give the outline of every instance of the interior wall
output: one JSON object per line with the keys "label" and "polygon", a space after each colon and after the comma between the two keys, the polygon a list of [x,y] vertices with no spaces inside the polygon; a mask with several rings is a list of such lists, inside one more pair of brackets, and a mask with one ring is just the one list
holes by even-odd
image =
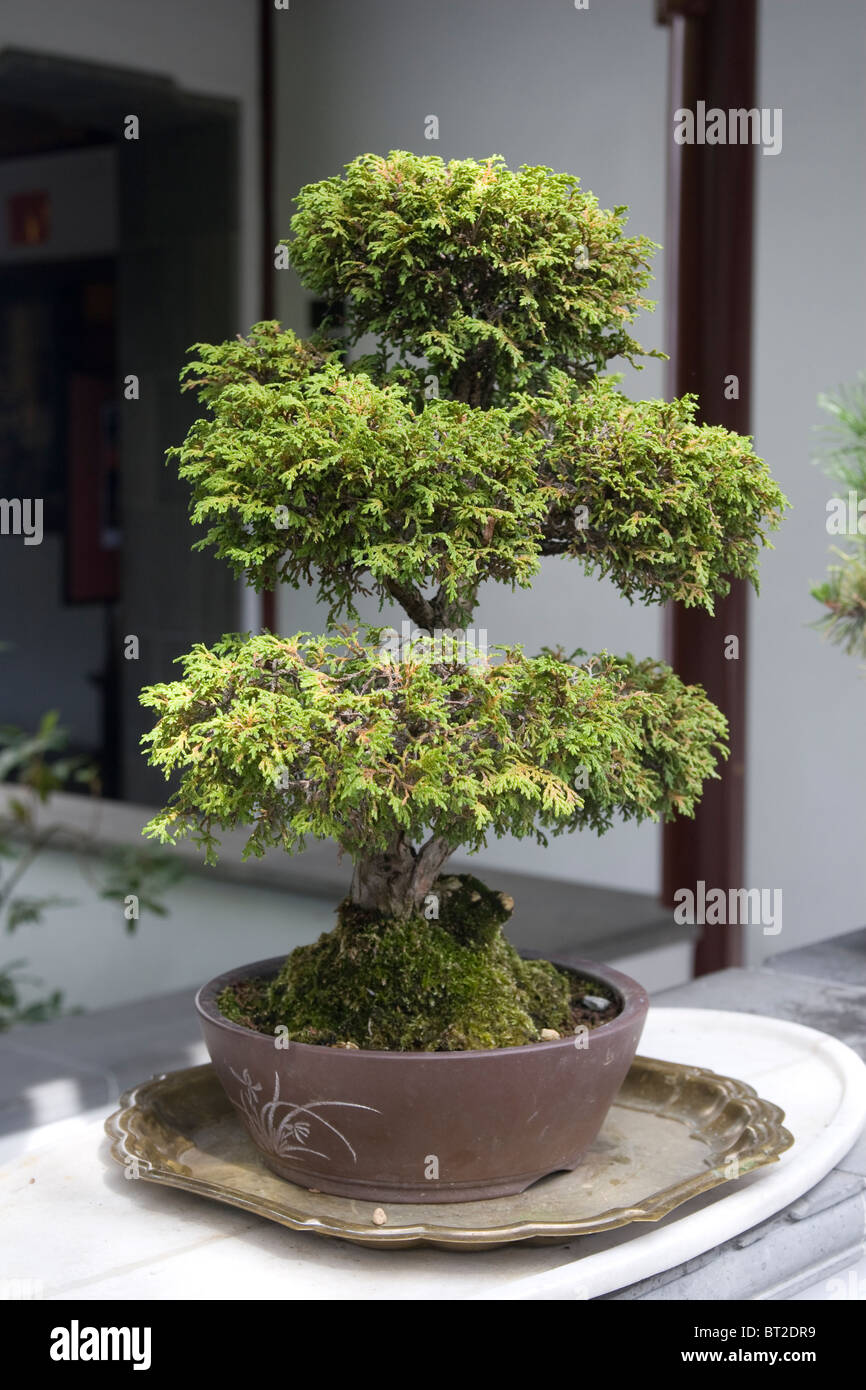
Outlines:
{"label": "interior wall", "polygon": [[35,189],[47,191],[51,206],[51,235],[45,244],[16,245],[11,241],[7,219],[0,220],[0,264],[31,264],[43,261],[110,255],[117,249],[116,151],[110,147],[97,147],[0,161],[0,205],[5,206],[9,197]]}
{"label": "interior wall", "polygon": [[209,552],[190,551],[200,533],[189,524],[189,487],[165,459],[166,450],[181,442],[199,411],[193,396],[179,390],[178,372],[191,343],[228,338],[238,317],[233,273],[237,265],[237,169],[233,113],[209,110],[207,101],[190,124],[169,125],[126,151],[120,165],[121,249],[119,260],[119,355],[123,371],[134,362],[140,397],[120,404],[123,537],[121,593],[116,648],[132,633],[140,642],[136,661],[119,660],[123,740],[122,787],[126,800],[159,805],[166,795],[163,772],[147,765],[139,740],[153,725],[153,713],[140,705],[141,686],[177,679],[176,658],[199,642],[211,644],[238,627],[238,584],[225,564]]}
{"label": "interior wall", "polygon": [[[358,153],[402,148],[447,159],[501,154],[510,165],[541,164],[575,173],[605,206],[630,205],[630,231],[663,240],[667,32],[654,24],[652,5],[616,0],[578,10],[560,0],[438,0],[437,5],[394,0],[294,0],[290,10],[275,14],[277,237],[288,236],[293,199],[300,185],[335,174]],[[585,578],[572,564],[547,560],[530,593],[488,585],[482,593],[476,625],[486,628],[488,644],[519,641],[534,652],[544,644],[662,656],[661,610],[629,605],[608,582]],[[528,841],[494,841],[478,861],[573,880],[655,892],[659,882],[660,830],[652,824],[617,827],[601,840],[593,835],[560,837],[545,851]],[[323,629],[326,614],[309,593],[283,590],[278,599],[278,621],[282,632]],[[307,300],[291,270],[277,273],[278,314],[296,332],[309,332]],[[662,365],[653,361],[640,374],[626,369],[626,388],[632,395],[655,396],[662,394]],[[661,313],[641,319],[635,334],[648,348],[661,345]],[[662,256],[657,253],[651,296],[662,299]],[[425,139],[425,120],[431,114],[439,118],[439,140]],[[375,620],[378,610],[371,604],[363,615]]]}
{"label": "interior wall", "polygon": [[259,313],[260,289],[258,252],[261,222],[258,91],[257,0],[148,0],[144,5],[135,0],[44,0],[37,4],[23,4],[18,0],[0,0],[0,51],[5,48],[29,49],[53,56],[106,64],[170,78],[191,93],[232,99],[240,103],[240,188],[239,327],[253,321]]}
{"label": "interior wall", "polygon": [[863,852],[863,788],[866,783],[866,676],[861,663],[830,645],[810,625],[822,612],[808,590],[823,577],[834,540],[826,532],[826,504],[835,487],[811,461],[820,442],[815,430],[826,418],[817,405],[817,394],[853,380],[866,366],[866,282],[862,255],[866,236],[866,105],[862,91],[866,48],[866,8],[849,0],[763,0],[760,19],[759,104],[783,110],[783,148],[776,157],[757,156],[757,211],[754,406],[755,443],[794,506],[763,563],[761,592],[750,613],[747,884],[783,890],[783,930],[776,936],[746,930],[751,959],[863,926],[866,917],[866,857]]}
{"label": "interior wall", "polygon": [[[47,711],[58,710],[61,724],[68,730],[73,747],[95,750],[100,744],[99,705],[95,697],[91,678],[101,670],[103,660],[104,616],[99,605],[77,605],[60,609],[58,600],[63,588],[64,555],[62,537],[47,534],[39,546],[25,546],[19,538],[6,538],[0,548],[0,595],[28,594],[28,607],[5,600],[0,631],[0,721],[32,731]],[[34,613],[38,624],[38,642],[33,643]]]}
{"label": "interior wall", "polygon": [[[62,536],[45,533],[40,545],[25,545],[21,539],[7,538],[0,546],[0,593],[4,595],[28,595],[28,604],[5,602],[0,620],[0,720],[31,730],[44,712],[53,709],[60,710],[74,746],[95,749],[100,743],[99,706],[94,694],[93,677],[102,669],[105,620],[101,604],[64,605],[64,549]],[[115,150],[102,147],[0,161],[0,208],[11,197],[37,188],[48,192],[51,208],[51,236],[44,245],[22,246],[12,244],[6,219],[0,220],[0,268],[52,261],[110,256],[117,250],[117,224]],[[16,397],[15,373],[21,361],[8,363],[0,391],[2,407]],[[38,614],[39,642],[33,643],[33,613]],[[9,495],[10,480],[0,478],[0,495]],[[45,428],[42,420],[33,427]]]}
{"label": "interior wall", "polygon": [[[144,8],[130,0],[82,0],[72,7],[49,0],[38,8],[0,3],[0,50],[87,63],[93,74],[92,106],[95,121],[109,109],[139,115],[143,125],[138,142],[120,139],[124,115],[110,125],[117,141],[120,191],[118,369],[139,377],[140,398],[121,407],[122,497],[124,528],[122,596],[118,629],[112,647],[122,681],[124,794],[142,802],[161,803],[165,793],[163,778],[146,767],[137,741],[148,721],[137,700],[141,684],[174,677],[173,658],[197,640],[211,640],[238,625],[240,587],[220,561],[189,552],[195,537],[186,520],[187,490],[164,466],[164,448],[183,439],[194,406],[189,396],[180,396],[177,377],[191,341],[224,337],[245,327],[260,314],[261,171],[259,141],[258,7],[254,0],[157,0]],[[130,664],[117,658],[118,639],[129,633],[140,639],[140,660]],[[89,187],[80,179],[75,190],[79,206],[87,204]],[[176,130],[171,124],[172,103],[177,107]]]}

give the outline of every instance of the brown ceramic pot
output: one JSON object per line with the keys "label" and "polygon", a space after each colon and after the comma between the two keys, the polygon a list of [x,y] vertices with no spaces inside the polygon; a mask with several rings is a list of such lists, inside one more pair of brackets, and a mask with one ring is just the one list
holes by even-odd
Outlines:
{"label": "brown ceramic pot", "polygon": [[202,987],[195,999],[206,1043],[221,1084],[270,1169],[293,1183],[337,1195],[384,1202],[447,1202],[476,1200],[518,1193],[546,1174],[575,1168],[595,1138],[634,1057],[648,1008],[648,996],[636,982],[618,971],[590,962],[568,962],[582,976],[611,986],[622,997],[619,1015],[582,1036],[515,1047],[463,1052],[397,1052],[353,1050],[294,1043],[279,1048],[278,1040],[226,1020],[215,1003],[223,988],[244,979],[274,976],[284,962],[278,957],[231,970]]}

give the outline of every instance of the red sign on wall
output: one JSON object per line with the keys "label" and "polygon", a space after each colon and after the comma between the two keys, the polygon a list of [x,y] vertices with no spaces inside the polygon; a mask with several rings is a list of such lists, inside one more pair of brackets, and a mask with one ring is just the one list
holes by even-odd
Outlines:
{"label": "red sign on wall", "polygon": [[10,244],[14,246],[37,246],[46,243],[50,236],[50,197],[47,191],[33,191],[13,194],[7,198],[7,224]]}

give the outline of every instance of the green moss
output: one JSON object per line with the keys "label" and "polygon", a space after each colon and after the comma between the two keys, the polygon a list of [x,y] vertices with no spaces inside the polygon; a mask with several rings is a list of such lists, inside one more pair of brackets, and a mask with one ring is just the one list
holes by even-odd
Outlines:
{"label": "green moss", "polygon": [[562,1032],[570,1032],[570,1015],[572,984],[571,978],[547,960],[524,960],[514,951],[515,958],[513,965],[515,979],[526,1009],[538,1026],[552,1028]]}
{"label": "green moss", "polygon": [[439,918],[387,919],[345,901],[338,910],[338,926],[312,944],[293,951],[272,983],[250,981],[225,991],[218,1002],[226,1018],[267,1033],[283,1025],[292,1040],[327,1045],[352,1044],[361,1049],[425,1051],[482,1049],[538,1042],[542,1029],[572,1032],[574,991],[599,991],[545,961],[524,961],[501,933],[513,907],[511,900],[468,875],[441,877],[434,886]]}
{"label": "green moss", "polygon": [[268,995],[269,987],[268,982],[261,980],[249,980],[225,988],[217,998],[218,1007],[225,1018],[232,1022],[257,1030],[261,1030],[268,1017],[269,1006]]}

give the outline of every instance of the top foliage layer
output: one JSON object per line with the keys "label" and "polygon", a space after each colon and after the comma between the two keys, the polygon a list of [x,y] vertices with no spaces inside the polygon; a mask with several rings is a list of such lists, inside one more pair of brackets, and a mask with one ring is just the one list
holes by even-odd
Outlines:
{"label": "top foliage layer", "polygon": [[626,208],[601,209],[593,195],[582,190],[578,178],[538,166],[509,171],[500,157],[450,161],[395,150],[385,158],[366,154],[349,163],[343,175],[302,188],[292,225],[291,259],[306,286],[330,300],[345,301],[350,342],[372,332],[396,352],[399,364],[411,375],[413,358],[424,357],[439,380],[441,392],[483,407],[516,388],[540,386],[552,367],[584,380],[613,358],[644,353],[627,330],[640,308],[652,306],[640,293],[650,279],[649,258],[656,246],[646,238],[625,236]]}
{"label": "top foliage layer", "polygon": [[[216,345],[200,344],[183,377],[208,409],[173,455],[193,487],[193,520],[209,525],[204,541],[260,590],[282,579],[296,585],[315,579],[332,613],[356,616],[355,598],[364,593],[398,601],[420,627],[466,625],[486,579],[528,587],[543,555],[566,554],[647,602],[672,600],[709,609],[734,577],[757,581],[757,555],[786,502],[746,438],[695,422],[695,401],[633,403],[597,373],[611,357],[639,352],[626,327],[642,306],[651,242],[624,234],[625,208],[603,211],[575,178],[544,168],[507,169],[500,159],[451,161],[394,152],[359,157],[339,176],[302,189],[291,248],[294,264],[312,290],[345,302],[348,341],[374,332],[379,350],[346,367],[331,342],[303,342],[274,323],[258,324],[246,339]],[[429,367],[438,375],[439,397],[426,400],[421,384]]]}

